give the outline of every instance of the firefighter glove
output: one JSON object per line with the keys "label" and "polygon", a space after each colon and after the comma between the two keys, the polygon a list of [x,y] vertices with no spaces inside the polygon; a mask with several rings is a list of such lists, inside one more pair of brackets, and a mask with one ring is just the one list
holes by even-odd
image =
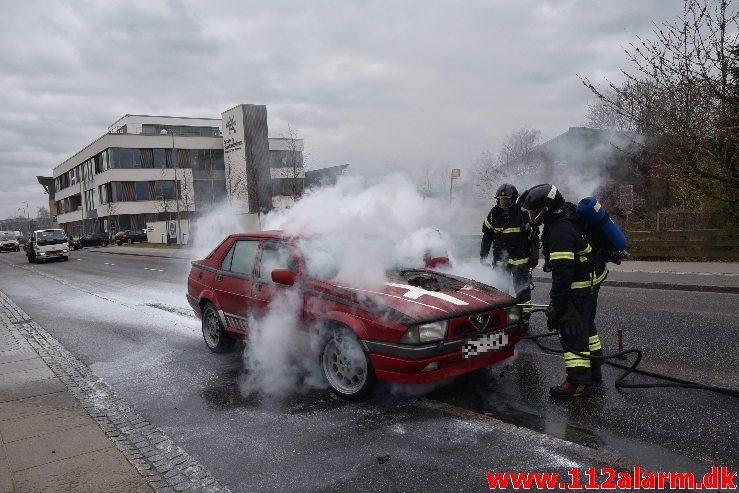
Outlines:
{"label": "firefighter glove", "polygon": [[534,269],[538,265],[540,256],[539,248],[534,244],[532,244],[530,250],[530,255],[527,264],[529,268]]}
{"label": "firefighter glove", "polygon": [[557,325],[562,335],[569,336],[575,336],[583,334],[583,328],[584,328],[580,314],[572,303],[568,303],[567,308],[558,320]]}
{"label": "firefighter glove", "polygon": [[556,330],[556,324],[559,319],[564,311],[564,307],[552,301],[545,310],[545,314],[547,318],[547,327],[550,332]]}

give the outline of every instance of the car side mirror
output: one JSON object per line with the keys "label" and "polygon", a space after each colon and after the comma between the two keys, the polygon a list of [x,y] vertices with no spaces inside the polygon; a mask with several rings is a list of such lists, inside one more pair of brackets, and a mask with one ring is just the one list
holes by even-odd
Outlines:
{"label": "car side mirror", "polygon": [[297,274],[293,272],[288,269],[274,269],[271,273],[271,277],[273,282],[284,285],[290,286],[294,285],[297,279]]}

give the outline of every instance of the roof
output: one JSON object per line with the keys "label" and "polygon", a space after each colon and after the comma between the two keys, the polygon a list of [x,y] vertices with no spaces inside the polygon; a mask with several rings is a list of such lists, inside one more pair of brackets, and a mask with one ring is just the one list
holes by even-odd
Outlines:
{"label": "roof", "polygon": [[238,238],[253,238],[255,237],[269,239],[280,239],[285,237],[285,236],[282,230],[271,230],[267,231],[260,231],[245,233],[236,233],[229,235],[229,237]]}

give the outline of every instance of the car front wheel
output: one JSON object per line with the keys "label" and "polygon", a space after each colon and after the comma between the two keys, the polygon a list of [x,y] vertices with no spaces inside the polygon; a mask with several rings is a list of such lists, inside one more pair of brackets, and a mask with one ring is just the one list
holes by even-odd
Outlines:
{"label": "car front wheel", "polygon": [[333,392],[344,399],[351,400],[358,400],[364,397],[377,382],[371,362],[354,333],[346,328],[331,331],[326,338],[321,353],[320,362],[323,373]]}
{"label": "car front wheel", "polygon": [[208,303],[203,310],[202,323],[202,329],[204,340],[207,346],[212,352],[219,353],[227,351],[232,348],[235,340],[226,333],[216,309],[214,305]]}
{"label": "car front wheel", "polygon": [[101,244],[102,247],[106,247],[108,246],[108,242],[106,241],[102,241]]}

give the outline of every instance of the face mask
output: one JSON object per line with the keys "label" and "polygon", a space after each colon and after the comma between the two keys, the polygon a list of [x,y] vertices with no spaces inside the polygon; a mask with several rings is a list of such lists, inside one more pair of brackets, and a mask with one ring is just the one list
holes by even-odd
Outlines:
{"label": "face mask", "polygon": [[510,208],[513,202],[512,197],[502,196],[498,198],[498,202],[500,207],[505,209]]}

